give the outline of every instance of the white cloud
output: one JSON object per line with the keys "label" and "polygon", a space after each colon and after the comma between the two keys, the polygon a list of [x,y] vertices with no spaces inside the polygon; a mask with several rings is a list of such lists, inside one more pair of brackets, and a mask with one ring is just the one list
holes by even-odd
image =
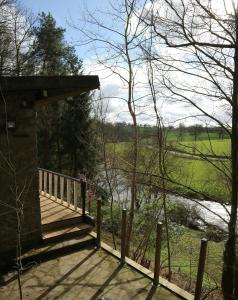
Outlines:
{"label": "white cloud", "polygon": [[[211,97],[208,97],[202,94],[211,93],[211,87],[206,81],[195,76],[197,72],[204,76],[208,76],[205,72],[196,68],[196,64],[191,64],[189,68],[186,62],[193,56],[190,48],[184,52],[174,49],[170,49],[163,47],[159,44],[153,48],[163,55],[166,55],[168,59],[178,58],[184,58],[184,63],[177,62],[173,62],[173,67],[159,66],[154,76],[155,82],[155,86],[157,90],[157,102],[159,111],[164,120],[165,124],[184,121],[187,124],[208,122],[207,118],[201,117],[201,111],[188,105],[188,103],[181,101],[181,97],[175,95],[161,87],[161,74],[164,73],[171,81],[174,90],[185,89],[182,93],[199,105],[203,109],[218,119],[229,123],[229,114],[224,113],[224,104],[223,100],[213,101]],[[109,121],[122,121],[131,122],[131,118],[129,114],[126,101],[127,97],[127,88],[122,79],[108,68],[104,67],[97,62],[97,58],[92,56],[85,61],[85,73],[96,74],[99,76],[101,85],[101,93],[106,99],[105,103],[108,103],[107,112],[107,117]],[[152,98],[149,94],[147,82],[146,66],[142,64],[136,67],[135,86],[134,93],[138,122],[143,124],[148,123],[152,124],[156,122]],[[125,63],[119,58],[115,63],[115,71],[126,77],[127,73]],[[221,83],[226,91],[230,91],[229,80],[222,79]],[[216,6],[217,11],[221,11],[222,0],[215,1],[217,2],[212,1],[212,5]],[[191,73],[192,74],[183,74],[177,71],[176,67]],[[231,0],[226,0],[227,9],[231,10]],[[135,17],[132,22],[136,22]],[[132,24],[132,28],[137,27]],[[189,87],[190,91],[186,91]]]}

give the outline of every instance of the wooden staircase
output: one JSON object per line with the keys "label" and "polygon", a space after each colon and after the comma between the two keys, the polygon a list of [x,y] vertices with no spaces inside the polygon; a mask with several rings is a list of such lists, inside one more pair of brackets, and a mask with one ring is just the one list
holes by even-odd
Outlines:
{"label": "wooden staircase", "polygon": [[95,238],[94,238],[88,234],[93,230],[94,226],[88,223],[86,218],[81,215],[80,210],[76,210],[70,205],[60,200],[52,200],[51,198],[40,195],[42,231],[42,246],[32,251],[30,257],[27,258],[27,261],[42,261],[47,260],[76,251],[86,247],[93,247],[96,245]]}
{"label": "wooden staircase", "polygon": [[40,204],[41,214],[42,236],[42,242],[41,249],[34,249],[33,254],[41,257],[41,259],[45,259],[45,255],[47,256],[60,255],[68,253],[87,246],[96,246],[96,239],[89,234],[94,227],[94,219],[86,213],[86,201],[87,185],[85,180],[70,177],[62,174],[39,168],[39,184]]}
{"label": "wooden staircase", "polygon": [[33,262],[40,263],[65,255],[87,248],[94,248],[96,245],[96,240],[89,234],[92,230],[93,226],[84,222],[82,216],[70,218],[62,221],[56,221],[48,223],[42,225],[42,232],[43,242],[39,247],[32,250],[22,257],[23,264],[28,264]]}
{"label": "wooden staircase", "polygon": [[67,219],[52,222],[48,223],[42,225],[43,237],[43,241],[46,245],[46,243],[59,242],[66,240],[68,240],[74,238],[78,239],[87,235],[92,231],[93,227],[93,226],[84,222],[82,216],[78,216],[80,217],[75,217]]}

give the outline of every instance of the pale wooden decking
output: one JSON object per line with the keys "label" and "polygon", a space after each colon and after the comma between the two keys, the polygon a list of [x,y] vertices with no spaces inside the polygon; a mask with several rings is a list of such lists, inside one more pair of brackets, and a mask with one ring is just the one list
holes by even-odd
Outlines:
{"label": "pale wooden decking", "polygon": [[72,205],[71,204],[69,208],[66,202],[63,202],[63,204],[60,203],[62,202],[58,199],[55,201],[44,196],[40,195],[40,199],[41,217],[41,221],[42,225],[44,225],[53,222],[60,221],[72,218],[81,216],[79,208],[77,211],[76,211],[72,209]]}
{"label": "pale wooden decking", "polygon": [[41,218],[42,230],[42,235],[43,241],[48,242],[55,242],[67,239],[80,238],[88,234],[92,230],[92,226],[84,222],[81,212],[81,209],[78,208],[75,210],[74,206],[60,199],[55,199],[55,197],[51,197],[51,199],[48,194],[46,195],[40,195]]}

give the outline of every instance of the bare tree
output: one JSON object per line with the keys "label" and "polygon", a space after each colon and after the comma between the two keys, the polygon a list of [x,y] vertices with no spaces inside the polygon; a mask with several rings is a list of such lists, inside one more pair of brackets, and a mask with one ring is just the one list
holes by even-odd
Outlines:
{"label": "bare tree", "polygon": [[171,265],[171,259],[170,242],[169,229],[167,209],[167,203],[166,199],[167,193],[165,177],[168,171],[166,171],[167,167],[166,156],[166,137],[164,132],[164,128],[161,114],[158,108],[158,95],[156,91],[155,77],[154,70],[151,57],[152,57],[153,36],[153,32],[151,31],[149,36],[151,37],[147,39],[147,44],[145,56],[147,64],[147,74],[150,91],[151,97],[156,118],[157,138],[156,148],[158,149],[158,156],[159,172],[161,176],[161,182],[159,182],[159,186],[161,186],[162,199],[164,214],[164,220],[166,232],[167,240],[168,265],[168,278],[170,282],[172,274]]}
{"label": "bare tree", "polygon": [[[238,150],[237,140],[238,134],[236,125],[238,112],[237,104],[238,80],[237,73],[238,69],[237,48],[237,12],[234,3],[233,12],[229,13],[224,3],[224,10],[215,1],[183,0],[174,1],[170,0],[147,1],[125,0],[120,5],[118,9],[111,5],[112,12],[110,14],[114,24],[105,24],[95,15],[88,12],[85,19],[86,25],[74,26],[86,38],[79,44],[83,45],[92,43],[96,46],[98,62],[110,71],[113,76],[117,75],[122,81],[126,90],[122,98],[127,104],[134,130],[132,154],[132,161],[126,171],[130,174],[131,187],[130,212],[127,239],[127,253],[129,253],[129,244],[132,234],[132,227],[138,192],[137,188],[138,176],[150,176],[157,179],[164,192],[168,189],[167,183],[175,184],[212,201],[221,201],[216,196],[197,190],[190,186],[180,182],[169,174],[166,164],[165,138],[163,134],[163,127],[157,105],[158,96],[163,100],[180,103],[184,107],[189,107],[188,114],[185,118],[195,118],[195,122],[219,126],[232,140],[232,176],[226,162],[222,161],[218,164],[205,155],[201,156],[204,160],[214,167],[220,178],[225,177],[224,183],[231,183],[232,192],[229,225],[229,236],[224,255],[223,290],[225,295],[236,295],[235,286],[236,277],[233,263],[237,261],[237,255],[235,251],[236,241],[237,203],[237,190],[238,176],[236,171],[238,166],[237,156]],[[138,141],[137,116],[140,97],[136,94],[138,68],[142,61],[142,51],[148,65],[149,91],[151,102],[155,112],[158,130],[159,166],[160,172],[156,174],[138,171]],[[166,212],[166,194],[163,194],[164,209]],[[103,54],[100,49],[106,50]],[[159,93],[157,87],[161,87]],[[197,201],[198,205],[204,205]],[[223,5],[223,0],[219,4]]]}
{"label": "bare tree", "polygon": [[0,37],[1,41],[0,50],[0,75],[13,75],[20,76],[26,72],[27,64],[31,57],[32,53],[31,47],[34,39],[33,28],[36,18],[24,8],[14,1],[4,1],[4,4],[0,6]]}
{"label": "bare tree", "polygon": [[32,55],[32,45],[34,40],[33,27],[35,23],[36,19],[33,15],[29,13],[26,9],[19,6],[15,6],[10,12],[11,26],[10,28],[12,37],[14,58],[14,63],[12,67],[12,74],[19,76],[25,73],[26,66]]}
{"label": "bare tree", "polygon": [[[153,29],[154,37],[154,51],[151,56],[154,66],[162,78],[161,82],[166,90],[165,95],[167,99],[191,105],[194,114],[206,123],[215,124],[223,129],[231,138],[231,158],[232,172],[231,177],[225,165],[219,169],[210,159],[206,158],[217,170],[231,180],[231,209],[228,227],[228,237],[224,253],[224,261],[222,285],[225,299],[235,299],[237,295],[237,258],[236,248],[237,238],[238,164],[238,62],[238,14],[236,2],[231,1],[231,8],[227,7],[225,1],[191,1],[180,0],[175,2],[170,0],[151,1],[150,6],[151,15],[144,23]],[[158,44],[163,50],[157,53]]]}
{"label": "bare tree", "polygon": [[[107,48],[107,54],[100,58],[99,56],[98,63],[102,65],[112,74],[122,80],[125,90],[121,99],[126,102],[131,119],[133,128],[132,151],[132,158],[130,166],[131,170],[130,189],[131,187],[130,205],[128,223],[126,242],[126,252],[129,256],[130,248],[130,243],[132,236],[132,231],[135,207],[137,199],[137,181],[136,174],[138,162],[138,141],[137,118],[137,101],[138,101],[135,90],[135,79],[137,70],[139,66],[138,57],[138,53],[136,53],[136,49],[143,34],[140,27],[142,21],[138,18],[135,19],[135,15],[134,12],[137,11],[137,0],[125,0],[116,7],[111,5],[112,12],[108,13],[112,16],[114,25],[111,26],[100,21],[100,18],[94,14],[87,12],[85,20],[86,26],[81,25],[79,26],[73,25],[73,27],[80,31],[84,37],[84,41],[81,42],[81,45],[92,43],[97,43],[99,48]],[[146,1],[142,1],[141,16]],[[107,36],[113,37],[108,40]]]}

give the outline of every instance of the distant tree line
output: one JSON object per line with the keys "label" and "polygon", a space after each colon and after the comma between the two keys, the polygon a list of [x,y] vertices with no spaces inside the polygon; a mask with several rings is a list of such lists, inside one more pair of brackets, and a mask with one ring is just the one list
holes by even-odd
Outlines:
{"label": "distant tree line", "polygon": [[[190,135],[194,141],[201,139],[225,139],[230,137],[225,130],[221,127],[215,126],[205,127],[199,124],[189,125],[191,126],[186,126],[181,123],[176,127],[171,125],[164,128],[165,136],[173,135],[173,138],[178,140],[182,142],[186,135]],[[108,122],[103,125],[105,128],[105,134],[107,142],[127,142],[131,140],[133,136],[133,129],[132,124],[124,122],[120,122],[112,123]],[[138,125],[138,132],[140,139],[143,139],[156,137],[157,133],[157,127],[153,125],[145,124],[143,125]]]}

